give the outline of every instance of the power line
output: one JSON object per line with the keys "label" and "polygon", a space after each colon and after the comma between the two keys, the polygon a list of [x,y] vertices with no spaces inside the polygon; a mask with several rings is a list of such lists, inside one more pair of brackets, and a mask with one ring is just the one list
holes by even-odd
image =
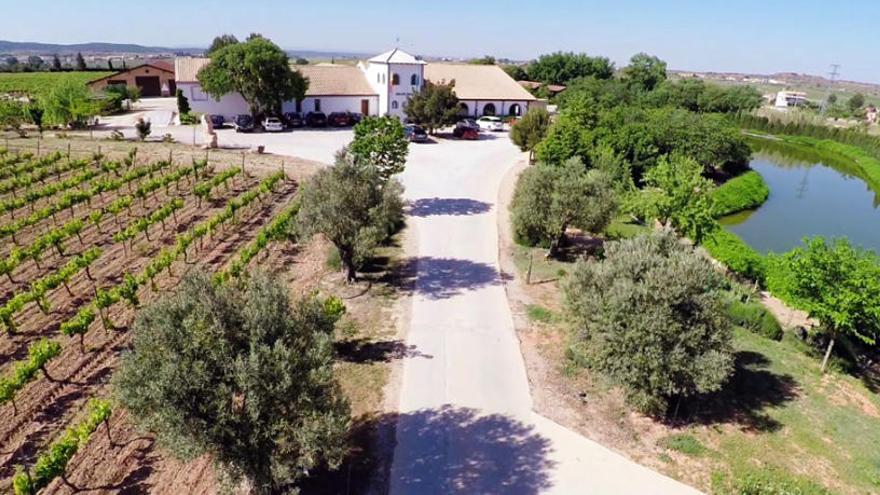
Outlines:
{"label": "power line", "polygon": [[841,66],[840,64],[831,64],[830,67],[831,69],[828,73],[829,78],[830,82],[828,87],[828,91],[825,98],[823,99],[821,107],[821,112],[823,115],[826,111],[828,106],[828,99],[832,93],[836,81],[840,74],[839,70]]}

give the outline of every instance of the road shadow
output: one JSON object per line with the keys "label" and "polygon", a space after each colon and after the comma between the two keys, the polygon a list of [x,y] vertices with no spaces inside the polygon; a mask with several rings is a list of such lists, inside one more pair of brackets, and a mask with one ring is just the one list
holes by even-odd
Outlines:
{"label": "road shadow", "polygon": [[397,279],[400,287],[415,294],[424,296],[430,299],[446,299],[465,292],[491,286],[500,285],[507,276],[500,273],[491,265],[484,263],[461,259],[449,258],[439,258],[427,256],[410,258],[406,260],[397,267]]}
{"label": "road shadow", "polygon": [[[499,494],[530,495],[544,492],[552,486],[550,472],[556,464],[549,459],[552,444],[529,426],[503,415],[480,415],[477,410],[447,406],[402,414],[392,413],[367,416],[357,419],[351,430],[349,456],[337,471],[316,471],[299,485],[302,493],[337,493],[388,494],[391,486],[396,486],[397,493],[430,494]],[[397,464],[392,468],[395,454]]]}
{"label": "road shadow", "polygon": [[432,359],[432,355],[423,353],[413,345],[407,345],[402,340],[379,341],[372,341],[368,339],[359,338],[336,342],[334,345],[337,356],[343,361],[357,363],[389,362],[409,357]]}
{"label": "road shadow", "polygon": [[410,203],[408,214],[415,217],[446,216],[462,216],[475,215],[489,212],[493,208],[491,204],[485,202],[464,198],[436,198],[424,198],[416,200]]}
{"label": "road shadow", "polygon": [[686,424],[693,423],[708,425],[722,423],[730,423],[738,425],[746,431],[765,432],[777,431],[782,425],[764,411],[768,408],[778,407],[798,397],[798,384],[793,377],[774,373],[766,369],[771,362],[762,354],[749,351],[739,351],[734,355],[735,367],[734,374],[723,388],[717,392],[695,396],[688,400],[682,401],[679,412],[679,418],[672,421]]}

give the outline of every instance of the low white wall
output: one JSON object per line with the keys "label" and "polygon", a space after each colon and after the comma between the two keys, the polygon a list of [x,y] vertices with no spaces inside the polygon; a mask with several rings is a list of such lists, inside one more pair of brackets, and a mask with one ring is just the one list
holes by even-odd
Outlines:
{"label": "low white wall", "polygon": [[495,115],[500,116],[508,116],[510,108],[515,104],[519,105],[521,110],[520,115],[525,115],[529,107],[530,101],[522,100],[461,100],[460,103],[466,105],[468,109],[468,116],[477,117],[483,116],[486,105],[492,103],[495,107]]}
{"label": "low white wall", "polygon": [[[302,101],[301,110],[303,114],[316,111],[315,100],[321,100],[320,111],[326,114],[334,112],[346,112],[361,113],[361,100],[369,100],[369,115],[378,115],[379,105],[379,96],[323,96],[321,97],[307,97]],[[283,104],[282,108],[283,112],[292,112],[296,111],[296,101],[290,101]]]}

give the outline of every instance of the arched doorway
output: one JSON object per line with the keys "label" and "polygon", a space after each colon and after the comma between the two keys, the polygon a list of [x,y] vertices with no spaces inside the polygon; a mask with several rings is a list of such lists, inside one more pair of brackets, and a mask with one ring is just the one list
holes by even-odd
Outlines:
{"label": "arched doorway", "polygon": [[495,116],[496,114],[496,108],[494,104],[492,103],[488,103],[484,105],[483,110],[483,115],[486,116]]}
{"label": "arched doorway", "polygon": [[467,104],[462,102],[461,104],[460,102],[459,114],[460,116],[465,117],[469,115],[470,113],[469,109],[467,105]]}
{"label": "arched doorway", "polygon": [[518,117],[522,115],[522,110],[520,105],[518,104],[513,104],[509,107],[508,114],[509,116]]}

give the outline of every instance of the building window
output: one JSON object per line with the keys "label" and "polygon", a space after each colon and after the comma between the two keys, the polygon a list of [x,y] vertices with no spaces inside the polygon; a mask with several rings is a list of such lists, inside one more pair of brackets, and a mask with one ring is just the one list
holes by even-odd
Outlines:
{"label": "building window", "polygon": [[522,115],[522,111],[520,105],[518,104],[512,104],[509,109],[509,113],[508,111],[509,116],[515,116],[517,117]]}
{"label": "building window", "polygon": [[463,103],[460,103],[459,111],[459,115],[462,116],[468,116],[470,112],[468,107],[467,104],[462,102]]}
{"label": "building window", "polygon": [[417,86],[418,84],[418,76],[417,74],[413,74],[411,77],[411,85],[413,86]]}
{"label": "building window", "polygon": [[315,99],[314,102],[314,111],[317,112],[321,112],[321,100],[319,99]]}
{"label": "building window", "polygon": [[392,85],[395,86],[399,85],[400,83],[400,79],[398,74],[396,73],[395,72],[392,76]]}
{"label": "building window", "polygon": [[380,81],[384,84],[386,81],[386,75],[384,73],[380,76],[382,76],[382,81]]}
{"label": "building window", "polygon": [[381,83],[381,74],[379,73],[377,73],[377,83]]}
{"label": "building window", "polygon": [[398,105],[399,106],[397,101],[392,101],[391,108],[395,110],[398,109]]}
{"label": "building window", "polygon": [[492,103],[488,103],[484,105],[483,110],[483,115],[488,116],[495,116],[496,114],[496,108],[494,104]]}

